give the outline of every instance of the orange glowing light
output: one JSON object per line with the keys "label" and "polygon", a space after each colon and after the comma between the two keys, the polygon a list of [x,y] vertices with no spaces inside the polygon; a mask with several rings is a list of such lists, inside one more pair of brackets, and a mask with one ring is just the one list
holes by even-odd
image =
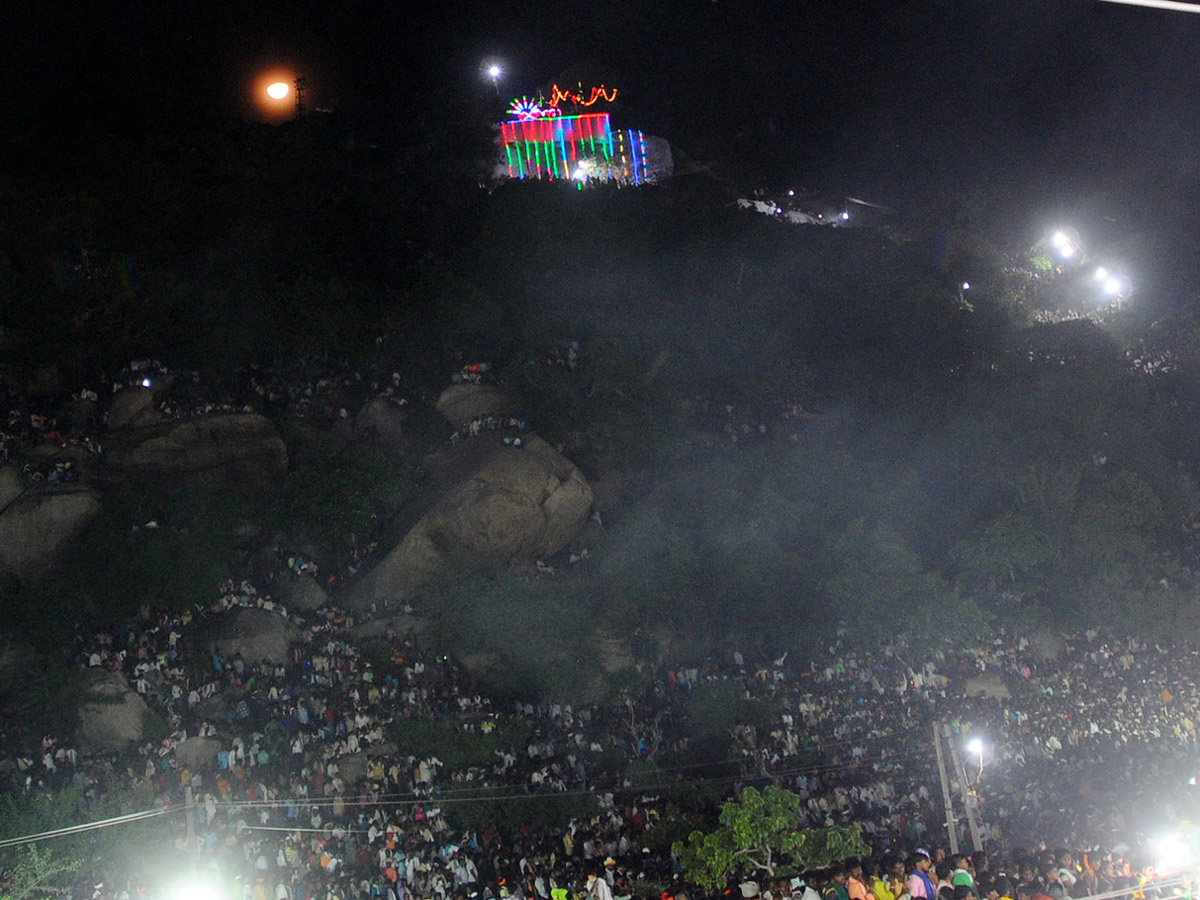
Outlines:
{"label": "orange glowing light", "polygon": [[284,82],[274,82],[265,89],[267,94],[271,99],[278,100],[282,100],[286,98],[290,90],[288,84]]}

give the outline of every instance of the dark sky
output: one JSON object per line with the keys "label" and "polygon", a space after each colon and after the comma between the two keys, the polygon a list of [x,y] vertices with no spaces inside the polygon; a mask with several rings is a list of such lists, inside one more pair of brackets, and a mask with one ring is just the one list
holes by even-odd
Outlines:
{"label": "dark sky", "polygon": [[505,63],[504,99],[574,73],[595,72],[622,90],[620,116],[701,159],[745,156],[776,175],[819,165],[871,187],[1026,168],[1044,178],[1061,170],[1130,182],[1147,179],[1166,192],[1194,178],[1194,100],[1200,96],[1200,16],[1083,0],[951,0],[782,2],[691,0],[629,4],[563,2],[410,4],[369,0],[225,3],[205,0],[95,4],[17,0],[0,61],[0,121],[9,133],[50,125],[68,132],[94,122],[107,129],[150,130],[247,114],[248,83],[263,66],[283,63],[308,76],[311,104],[387,121],[392,128],[418,127],[430,109],[488,109],[495,96],[478,69],[487,57]]}

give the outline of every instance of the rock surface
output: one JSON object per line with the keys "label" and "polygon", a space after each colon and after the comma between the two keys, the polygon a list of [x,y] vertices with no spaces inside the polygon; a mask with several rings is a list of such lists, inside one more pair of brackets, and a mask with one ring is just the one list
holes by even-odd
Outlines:
{"label": "rock surface", "polygon": [[0,569],[7,569],[23,579],[39,579],[47,576],[68,545],[100,510],[102,496],[94,489],[77,483],[68,485],[35,487],[25,491],[6,505],[0,513]]}
{"label": "rock surface", "polygon": [[254,413],[230,413],[170,422],[113,436],[107,448],[107,463],[117,472],[171,475],[217,473],[227,478],[254,481],[266,487],[273,487],[286,472],[288,461],[286,445],[272,421]]}
{"label": "rock surface", "polygon": [[530,434],[523,448],[512,448],[488,437],[472,439],[460,448],[449,476],[434,484],[411,506],[422,513],[406,526],[391,550],[350,591],[348,602],[360,609],[377,600],[402,600],[445,573],[452,561],[465,557],[498,566],[517,560],[550,556],[567,544],[587,520],[593,498],[591,488],[576,467],[542,440]]}
{"label": "rock surface", "polygon": [[325,590],[312,576],[306,575],[294,578],[289,575],[285,575],[274,583],[274,590],[278,599],[289,609],[314,610],[324,606],[328,601],[328,596]]}
{"label": "rock surface", "polygon": [[223,745],[219,739],[212,737],[191,737],[176,746],[175,753],[176,761],[182,766],[194,769],[215,764],[217,755]]}
{"label": "rock surface", "polygon": [[109,428],[115,430],[152,425],[161,420],[162,416],[152,405],[155,394],[150,390],[140,387],[128,387],[116,393],[109,409],[107,418]]}
{"label": "rock surface", "polygon": [[358,413],[354,422],[356,432],[360,435],[371,439],[378,449],[389,454],[403,453],[410,446],[404,427],[408,414],[405,409],[387,398],[377,396],[369,401]]}
{"label": "rock surface", "polygon": [[19,470],[13,466],[0,467],[0,510],[2,510],[11,502],[24,492],[26,486],[24,478]]}
{"label": "rock surface", "polygon": [[964,688],[964,694],[969,697],[1011,698],[1011,694],[1003,679],[998,675],[989,675],[985,674],[967,679]]}
{"label": "rock surface", "polygon": [[507,394],[499,388],[492,385],[479,385],[466,383],[453,385],[445,389],[438,399],[436,406],[437,411],[456,428],[478,416],[491,414],[498,415],[509,413],[514,409],[514,404]]}
{"label": "rock surface", "polygon": [[220,633],[211,641],[210,647],[218,652],[227,660],[239,653],[247,663],[256,663],[267,660],[278,662],[286,660],[290,644],[299,638],[299,630],[296,625],[275,612],[252,608],[244,608],[234,612],[221,625]]}
{"label": "rock surface", "polygon": [[88,699],[80,708],[79,741],[85,748],[93,750],[121,750],[134,743],[141,743],[163,728],[161,720],[151,711],[143,700],[127,683],[120,672],[102,672],[93,668],[91,672],[94,680],[88,691]]}

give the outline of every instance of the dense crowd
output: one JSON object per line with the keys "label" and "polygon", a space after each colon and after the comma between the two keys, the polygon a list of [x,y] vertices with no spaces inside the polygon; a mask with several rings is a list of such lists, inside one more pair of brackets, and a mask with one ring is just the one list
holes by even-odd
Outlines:
{"label": "dense crowd", "polygon": [[[134,620],[78,635],[77,665],[119,674],[166,724],[163,738],[114,754],[87,754],[59,735],[31,744],[8,732],[9,789],[30,794],[74,784],[89,801],[117,791],[147,791],[162,808],[180,808],[191,795],[204,868],[244,893],[236,900],[438,900],[510,896],[549,900],[585,893],[593,900],[685,892],[686,876],[669,847],[678,830],[678,787],[699,784],[736,793],[742,785],[772,783],[794,790],[804,802],[804,826],[858,825],[877,856],[853,866],[746,886],[747,891],[806,900],[832,889],[837,900],[894,900],[902,896],[963,900],[935,850],[924,882],[899,881],[923,864],[911,849],[946,841],[931,744],[933,724],[944,723],[960,743],[979,735],[987,747],[976,761],[982,839],[994,858],[973,860],[975,894],[1014,898],[1033,888],[1054,900],[1120,888],[1147,873],[1138,853],[1155,829],[1187,819],[1197,770],[1197,651],[1089,630],[1065,637],[1051,652],[1022,634],[1000,633],[991,643],[929,641],[923,634],[868,647],[849,640],[761,659],[732,647],[701,660],[641,672],[642,695],[611,703],[500,701],[442,651],[384,627],[371,647],[357,640],[355,617],[331,604],[313,612],[288,610],[261,585],[227,582],[209,608],[177,612],[147,609]],[[133,364],[113,382],[114,392],[172,377],[176,385],[155,407],[165,417],[261,407],[345,419],[344,397],[382,396],[405,403],[399,374],[340,372],[305,381],[253,372],[248,395],[206,399],[194,373],[171,373],[147,359]],[[10,412],[0,451],[57,443],[101,454],[104,420],[29,407]],[[243,610],[285,619],[298,635],[283,659],[246,658],[213,650],[209,637]],[[806,415],[795,403],[773,418],[714,403],[702,410],[731,443],[786,426]],[[694,698],[723,690],[747,711],[728,726],[718,754],[693,728]],[[495,427],[519,440],[525,420],[482,418],[464,424],[455,439]],[[23,452],[29,476],[63,481],[75,477],[69,458],[40,465]],[[315,577],[315,562],[283,553],[276,578]],[[574,341],[554,349],[544,365],[575,369],[581,351]],[[482,385],[495,377],[486,364],[470,364],[452,380]],[[74,397],[76,410],[95,409],[98,397],[92,392]],[[184,824],[174,816],[177,846],[183,847]],[[985,697],[971,686],[982,680],[993,687]],[[523,810],[489,817],[478,810]],[[631,763],[654,776],[636,778]]]}
{"label": "dense crowd", "polygon": [[[990,644],[944,648],[898,639],[889,647],[856,647],[844,640],[812,657],[753,660],[738,650],[650,673],[642,697],[609,705],[495,700],[452,659],[408,635],[380,632],[386,655],[366,654],[354,639],[355,617],[331,605],[314,612],[292,612],[250,583],[226,583],[212,607],[175,614],[154,610],[114,627],[79,635],[78,665],[121,674],[168,725],[165,738],[118,754],[88,755],[49,735],[36,747],[12,751],[11,789],[32,792],[75,784],[87,798],[115,790],[146,789],[168,808],[194,796],[201,859],[213,876],[244,886],[244,900],[346,900],[365,896],[427,899],[515,895],[552,900],[556,889],[579,893],[601,877],[617,897],[686,891],[686,875],[670,851],[673,788],[697,780],[730,787],[775,782],[804,799],[806,825],[856,824],[879,856],[866,862],[868,879],[895,869],[911,848],[946,840],[930,747],[932,722],[945,722],[959,741],[977,733],[988,739],[979,779],[985,845],[1006,852],[1036,840],[1078,851],[1070,864],[1093,893],[1105,878],[1134,877],[1144,864],[1119,856],[1143,845],[1150,822],[1180,822],[1196,757],[1196,652],[1090,631],[1067,638],[1055,654],[1039,652],[1021,635],[1001,635]],[[773,710],[769,726],[755,712],[729,728],[726,755],[693,770],[671,764],[697,751],[688,721],[690,698],[715,686],[732,687],[749,708]],[[214,651],[206,636],[246,608],[286,619],[300,634],[284,659],[249,659]],[[1004,855],[1007,882],[984,870],[979,879],[1005,897],[1047,875],[1040,856]],[[551,804],[558,799],[561,816],[528,815],[538,827],[507,825],[471,814],[473,805]],[[655,783],[634,782],[629,763],[659,763]],[[434,728],[451,754],[429,751],[427,736],[414,740],[420,728]],[[969,696],[972,679],[985,679],[1004,696]],[[808,881],[826,889],[833,875],[809,872]],[[777,898],[795,893],[777,883],[760,889]],[[280,577],[301,577],[303,565],[287,563]]]}

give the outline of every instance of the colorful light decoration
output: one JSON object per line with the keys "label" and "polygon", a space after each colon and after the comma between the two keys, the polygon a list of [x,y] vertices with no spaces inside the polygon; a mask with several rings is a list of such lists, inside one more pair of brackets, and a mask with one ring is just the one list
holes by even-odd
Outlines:
{"label": "colorful light decoration", "polygon": [[511,116],[522,121],[531,121],[539,118],[556,116],[561,115],[561,111],[555,108],[543,108],[538,102],[525,97],[512,100],[508,111]]}
{"label": "colorful light decoration", "polygon": [[585,100],[582,92],[575,93],[562,90],[556,83],[552,89],[552,97],[548,104],[544,105],[538,101],[532,100],[524,96],[513,100],[507,112],[514,118],[523,121],[531,121],[535,119],[557,117],[564,114],[560,106],[564,101],[580,107],[591,107],[602,99],[608,102],[613,102],[617,95],[617,89],[607,90],[604,85],[591,88],[589,97]]}
{"label": "colorful light decoration", "polygon": [[578,106],[591,107],[601,99],[610,103],[614,101],[617,95],[617,89],[607,90],[605,86],[592,87],[589,98],[585,101],[582,92],[574,93],[560,89],[556,83],[552,89],[552,96],[549,104],[550,108],[558,108],[562,101],[566,101]]}
{"label": "colorful light decoration", "polygon": [[645,138],[641,131],[627,130],[613,131],[608,113],[591,113],[575,116],[540,117],[500,123],[501,142],[510,178],[516,179],[575,180],[581,184],[591,180],[626,180],[638,186],[648,181]]}
{"label": "colorful light decoration", "polygon": [[506,157],[510,178],[569,179],[575,175],[581,160],[595,161],[606,167],[613,156],[613,137],[608,114],[595,113],[576,116],[558,116],[500,123],[501,141]]}

